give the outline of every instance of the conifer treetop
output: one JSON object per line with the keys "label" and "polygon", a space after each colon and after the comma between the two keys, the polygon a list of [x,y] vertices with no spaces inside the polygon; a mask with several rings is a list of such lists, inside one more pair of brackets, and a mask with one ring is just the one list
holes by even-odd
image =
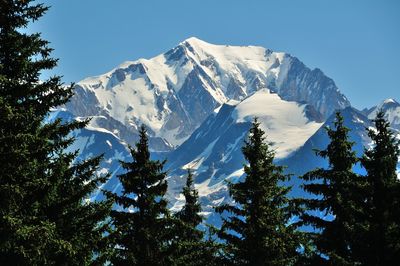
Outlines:
{"label": "conifer treetop", "polygon": [[274,164],[274,152],[271,148],[269,143],[265,141],[264,133],[257,119],[255,118],[246,141],[242,149],[244,156],[248,163],[244,165],[245,179],[241,182],[229,184],[229,191],[235,205],[226,204],[216,208],[217,212],[223,214],[223,223],[218,235],[225,243],[225,257],[228,263],[236,265],[289,265],[295,261],[297,257],[296,249],[299,244],[300,237],[288,222],[292,215],[293,205],[287,194],[291,188],[280,186],[279,181],[287,180],[287,176],[283,174],[283,167]]}

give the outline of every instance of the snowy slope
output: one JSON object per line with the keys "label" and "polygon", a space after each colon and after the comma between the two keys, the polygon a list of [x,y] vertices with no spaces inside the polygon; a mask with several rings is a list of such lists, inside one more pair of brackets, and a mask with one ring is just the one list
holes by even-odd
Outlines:
{"label": "snowy slope", "polygon": [[325,118],[338,108],[343,108],[350,105],[346,97],[341,94],[333,81],[327,77],[318,69],[310,70],[300,60],[286,53],[274,52],[263,47],[214,45],[195,38],[189,38],[167,52],[150,59],[141,59],[134,61],[127,61],[116,68],[102,75],[85,79],[76,85],[76,95],[66,106],[67,110],[79,117],[104,117],[109,123],[103,122],[102,126],[125,141],[130,143],[137,138],[137,127],[143,123],[149,128],[152,142],[152,151],[167,151],[183,143],[202,122],[218,107],[230,100],[241,100],[259,89],[266,87],[275,92],[283,99],[307,103]]}
{"label": "snowy slope", "polygon": [[[169,198],[173,205],[173,209],[179,209],[183,199],[179,194],[179,190],[184,183],[186,172],[182,169],[191,168],[195,173],[195,186],[198,190],[204,213],[210,223],[218,223],[219,221],[213,212],[213,207],[230,201],[226,180],[235,182],[243,178],[243,163],[245,163],[241,150],[244,140],[251,125],[252,116],[258,116],[262,127],[266,132],[268,141],[272,142],[273,147],[276,151],[276,163],[287,166],[286,172],[294,175],[288,184],[292,186],[291,196],[304,197],[304,191],[300,188],[301,182],[297,177],[317,167],[327,167],[327,161],[315,155],[315,149],[320,150],[325,149],[329,142],[325,127],[333,127],[335,117],[334,113],[323,123],[316,122],[307,110],[307,106],[282,100],[278,95],[272,94],[267,90],[261,90],[239,103],[229,103],[222,106],[217,114],[211,115],[192,135],[187,141],[169,155],[167,167],[170,171],[169,185],[170,185]],[[373,127],[372,122],[361,112],[350,106],[340,111],[344,118],[344,125],[350,129],[349,136],[351,140],[355,142],[354,149],[358,157],[362,155],[365,147],[371,147],[371,142],[365,129]],[[360,165],[356,165],[354,170],[360,173],[365,173]]]}
{"label": "snowy slope", "polygon": [[261,124],[261,128],[267,132],[269,141],[271,141],[276,150],[276,159],[287,157],[295,150],[302,146],[313,133],[319,128],[321,124],[311,120],[307,115],[306,105],[300,105],[295,102],[284,101],[276,94],[271,93],[268,89],[263,89],[258,91],[252,96],[246,99],[238,105],[232,115],[236,123],[251,122],[254,117],[258,117]]}
{"label": "snowy slope", "polygon": [[[397,133],[397,137],[400,141],[400,103],[395,100],[390,98],[391,99],[386,99],[380,103],[376,106],[372,107],[373,108],[363,110],[363,111],[368,117],[371,120],[375,118],[378,111],[381,110],[385,113],[385,117],[390,123],[391,128]],[[399,181],[400,179],[400,157],[399,160],[398,173]]]}
{"label": "snowy slope", "polygon": [[[129,153],[126,144],[114,134],[103,128],[99,127],[88,126],[86,128],[73,131],[71,134],[75,139],[72,145],[68,147],[67,151],[70,152],[79,151],[76,161],[82,161],[89,158],[103,154],[103,160],[101,161],[97,173],[103,175],[110,174],[110,180],[101,188],[116,192],[120,186],[116,176],[124,171],[120,165],[119,160],[129,160]],[[49,114],[47,121],[53,121],[59,118],[65,122],[82,119],[74,116],[66,110],[58,109],[60,110],[55,110]],[[101,199],[103,195],[99,192],[92,195],[92,199]]]}
{"label": "snowy slope", "polygon": [[178,209],[181,203],[180,188],[185,179],[185,169],[190,168],[194,171],[196,187],[198,189],[204,211],[211,214],[213,207],[229,200],[226,184],[226,180],[234,181],[242,177],[244,160],[241,150],[254,116],[258,117],[262,127],[267,132],[267,140],[272,142],[272,146],[276,151],[277,160],[289,157],[299,148],[319,129],[322,124],[316,121],[306,104],[300,104],[283,100],[276,94],[267,89],[261,89],[240,102],[229,102],[221,107],[218,113],[210,115],[202,125],[192,134],[190,138],[168,156],[167,168],[170,170],[169,191],[170,202],[174,204],[174,208]]}
{"label": "snowy slope", "polygon": [[[330,116],[324,124],[320,123],[321,118],[312,106],[283,100],[279,95],[268,89],[260,89],[241,101],[231,100],[216,109],[182,145],[170,153],[158,154],[152,153],[153,158],[167,159],[168,178],[169,186],[168,197],[172,210],[177,210],[183,205],[183,197],[179,194],[185,181],[187,168],[194,170],[195,178],[195,186],[198,190],[204,214],[207,218],[208,223],[218,224],[218,220],[213,211],[213,207],[231,201],[226,185],[227,180],[235,182],[243,177],[243,168],[244,159],[242,155],[241,148],[254,116],[258,117],[262,127],[267,132],[267,140],[271,142],[276,152],[277,163],[289,166],[287,172],[295,175],[290,184],[293,188],[292,195],[303,196],[303,191],[299,189],[300,183],[296,176],[316,167],[326,166],[326,161],[316,156],[312,149],[324,149],[329,141],[323,126],[333,126],[334,115]],[[103,188],[113,191],[119,191],[120,185],[116,176],[124,172],[117,160],[130,160],[126,147],[126,143],[118,136],[117,132],[112,132],[103,127],[103,123],[110,123],[105,116],[94,116],[90,126],[86,129],[75,131],[74,135],[77,140],[70,150],[80,149],[79,161],[105,152],[105,157],[99,169],[100,173],[111,173],[111,179]],[[350,137],[356,143],[355,149],[360,156],[364,146],[371,144],[364,129],[373,126],[367,117],[352,107],[341,110],[345,120],[345,125],[351,129]],[[67,121],[73,119],[83,119],[74,116],[67,111],[60,109],[51,113],[49,120],[59,117]],[[95,194],[93,198],[100,199],[102,194]]]}
{"label": "snowy slope", "polygon": [[[295,151],[290,157],[284,158],[279,163],[288,167],[287,172],[294,175],[291,184],[293,187],[293,194],[297,196],[301,196],[305,193],[298,187],[302,184],[296,177],[318,167],[328,167],[328,163],[326,159],[320,157],[315,154],[315,150],[325,150],[330,141],[325,128],[327,127],[334,128],[335,114],[332,114],[320,128],[306,141],[302,147]],[[344,125],[350,129],[349,136],[350,140],[354,142],[353,150],[356,152],[357,156],[361,156],[364,151],[364,147],[369,147],[371,141],[367,134],[366,129],[372,127],[373,125],[369,119],[361,112],[349,106],[340,112],[344,119]],[[363,172],[358,164],[354,170],[355,170],[361,173]]]}
{"label": "snowy slope", "polygon": [[386,99],[376,106],[364,111],[367,115],[369,119],[373,119],[375,118],[378,111],[382,109],[385,114],[385,118],[390,122],[392,128],[399,129],[400,131],[400,103],[393,99]]}

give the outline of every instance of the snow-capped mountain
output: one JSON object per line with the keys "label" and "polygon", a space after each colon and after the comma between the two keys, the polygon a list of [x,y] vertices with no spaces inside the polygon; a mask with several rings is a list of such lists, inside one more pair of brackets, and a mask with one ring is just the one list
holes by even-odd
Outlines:
{"label": "snow-capped mountain", "polygon": [[[369,109],[364,109],[363,112],[367,115],[369,119],[374,119],[378,111],[381,110],[383,111],[385,115],[384,116],[390,123],[391,128],[397,133],[397,137],[400,141],[400,103],[398,102],[394,99],[388,98],[390,99],[386,99],[376,106]],[[399,160],[398,171],[398,177],[400,181],[400,162]]]}
{"label": "snow-capped mountain", "polygon": [[[66,106],[52,113],[51,118],[78,119],[91,118],[90,127],[73,133],[77,140],[72,149],[80,149],[80,159],[105,153],[99,172],[111,174],[111,179],[103,188],[116,192],[121,189],[116,176],[124,172],[117,160],[130,160],[127,144],[133,145],[138,139],[137,129],[142,123],[147,126],[150,136],[150,146],[153,158],[167,159],[169,189],[168,197],[172,210],[178,210],[183,204],[183,198],[180,192],[185,181],[187,168],[192,168],[195,176],[195,186],[198,190],[204,213],[208,218],[208,222],[214,223],[213,207],[230,200],[225,181],[236,181],[243,177],[243,166],[245,162],[241,150],[253,118],[257,115],[263,129],[276,152],[276,162],[288,166],[287,172],[298,175],[319,166],[326,166],[326,161],[316,156],[313,149],[324,149],[329,140],[323,127],[333,125],[335,110],[341,109],[352,140],[356,142],[355,149],[359,155],[370,143],[365,128],[372,126],[371,121],[379,108],[384,110],[394,129],[400,129],[400,104],[393,100],[386,100],[377,106],[360,112],[350,106],[349,102],[336,86],[333,80],[325,76],[321,70],[308,68],[297,58],[285,53],[274,52],[263,47],[214,45],[191,37],[167,52],[153,58],[126,62],[106,74],[85,79],[76,85],[76,94]],[[298,187],[299,179],[293,178],[291,182],[295,196],[302,192]],[[101,193],[92,197],[101,197]]]}
{"label": "snow-capped mountain", "polygon": [[[126,143],[122,142],[116,135],[103,128],[89,126],[83,129],[72,131],[72,137],[76,138],[72,145],[68,147],[67,151],[70,152],[79,151],[78,156],[76,160],[80,161],[103,154],[103,160],[101,160],[98,171],[98,174],[103,175],[109,174],[111,177],[109,181],[104,188],[111,191],[119,190],[119,183],[116,177],[119,174],[123,171],[119,162],[121,160],[127,160],[130,155],[127,148]],[[52,111],[46,121],[53,121],[56,119],[62,119],[65,123],[74,120],[81,120],[82,118],[74,116],[74,115],[64,109],[60,109]],[[102,197],[101,193],[92,195],[93,200],[99,196]]]}
{"label": "snow-capped mountain", "polygon": [[393,99],[386,99],[376,106],[369,109],[366,109],[362,111],[367,115],[369,119],[374,119],[378,111],[381,110],[385,113],[385,117],[390,123],[392,128],[400,130],[400,103]]}
{"label": "snow-capped mountain", "polygon": [[[330,142],[325,127],[334,127],[335,114],[331,115],[324,123],[318,123],[308,110],[309,106],[282,100],[278,95],[272,94],[267,90],[261,90],[239,103],[228,103],[223,105],[217,114],[211,115],[192,135],[188,140],[168,156],[169,162],[167,166],[170,170],[170,191],[169,200],[173,205],[172,209],[177,210],[183,205],[183,197],[178,193],[185,180],[186,168],[191,168],[196,178],[195,186],[199,192],[203,209],[209,222],[214,224],[219,222],[218,215],[214,215],[213,208],[230,200],[226,181],[236,182],[244,177],[243,166],[245,162],[241,149],[250,127],[252,117],[257,116],[263,129],[276,152],[275,162],[287,167],[285,172],[292,175],[288,185],[292,186],[291,196],[301,197],[306,194],[300,187],[302,183],[298,176],[318,167],[329,167],[326,159],[316,156],[315,150],[324,150]],[[371,120],[361,112],[350,106],[341,110],[345,126],[350,129],[349,136],[354,143],[353,149],[358,157],[362,155],[365,147],[371,147],[371,142],[365,129],[373,127]],[[353,170],[359,173],[366,173],[358,163]]]}
{"label": "snow-capped mountain", "polygon": [[126,62],[109,72],[102,75],[85,79],[76,85],[76,94],[66,106],[68,111],[79,117],[93,117],[92,126],[106,129],[128,143],[134,143],[137,139],[137,127],[143,123],[148,127],[151,136],[150,144],[153,151],[168,151],[184,142],[214,110],[230,100],[240,101],[260,89],[267,87],[285,100],[306,103],[313,107],[316,113],[320,113],[322,118],[326,118],[336,109],[343,109],[351,104],[339,91],[332,79],[325,76],[321,70],[308,68],[297,58],[285,53],[275,52],[262,47],[214,45],[195,38],[189,38],[165,53],[152,58]]}
{"label": "snow-capped mountain", "polygon": [[196,187],[201,197],[202,205],[204,210],[211,213],[214,206],[229,200],[226,184],[227,180],[234,181],[243,176],[244,161],[241,150],[254,117],[258,117],[261,127],[266,131],[268,140],[276,151],[276,158],[281,159],[289,156],[300,147],[320,128],[319,117],[316,117],[313,108],[309,105],[286,101],[268,89],[261,89],[239,103],[231,101],[225,104],[214,114],[210,115],[202,125],[179,147],[168,156],[169,162],[166,167],[170,169],[170,201],[175,204],[174,208],[179,209],[180,205],[180,188],[185,180],[185,169],[190,168],[196,177]]}
{"label": "snow-capped mountain", "polygon": [[[299,187],[301,182],[296,177],[318,167],[328,167],[328,163],[326,159],[316,156],[315,150],[322,150],[326,148],[330,141],[326,131],[326,127],[334,128],[335,114],[332,114],[318,130],[298,149],[289,157],[284,158],[278,162],[282,165],[288,166],[287,173],[294,174],[290,184],[293,186],[293,195],[300,196],[304,193]],[[350,140],[354,142],[353,150],[356,152],[357,156],[361,156],[364,151],[364,147],[370,147],[371,141],[366,131],[366,128],[374,127],[370,119],[361,112],[352,107],[348,107],[340,111],[343,117],[345,126],[350,129],[349,136]],[[357,164],[353,170],[361,173],[365,172],[359,167],[361,166]]]}

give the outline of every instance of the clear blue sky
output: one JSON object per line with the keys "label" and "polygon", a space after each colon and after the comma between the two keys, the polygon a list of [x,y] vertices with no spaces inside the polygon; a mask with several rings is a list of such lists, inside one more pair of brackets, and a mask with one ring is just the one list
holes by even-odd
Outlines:
{"label": "clear blue sky", "polygon": [[168,50],[186,38],[194,36],[211,43],[237,45],[259,45],[277,51],[284,51],[296,56],[311,68],[318,67],[334,80],[340,89],[350,100],[355,107],[362,108],[371,106],[386,98],[394,98],[400,101],[400,0],[394,0],[246,0],[142,0],[41,0],[53,8],[38,22],[30,26],[29,31],[41,31],[55,50],[54,55],[60,59],[59,66],[55,72],[63,75],[66,82],[78,81],[86,77],[101,74],[108,71],[124,61],[152,57]]}

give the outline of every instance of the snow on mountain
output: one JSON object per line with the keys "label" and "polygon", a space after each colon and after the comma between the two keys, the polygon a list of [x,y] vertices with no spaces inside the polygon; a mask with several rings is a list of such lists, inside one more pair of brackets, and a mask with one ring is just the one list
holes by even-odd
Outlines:
{"label": "snow on mountain", "polygon": [[307,103],[315,109],[314,113],[320,113],[325,119],[336,109],[340,109],[350,105],[346,97],[341,94],[333,81],[327,77],[318,69],[311,70],[295,57],[285,53],[271,51],[262,47],[250,46],[231,46],[210,44],[196,38],[189,38],[165,53],[150,59],[141,59],[134,61],[127,61],[116,68],[102,75],[85,79],[76,85],[75,95],[65,108],[76,116],[83,117],[94,117],[101,122],[101,126],[130,144],[137,139],[137,127],[143,123],[149,128],[151,149],[155,151],[168,151],[183,143],[192,133],[214,110],[230,100],[241,100],[258,90],[267,87],[285,100]]}
{"label": "snow on mountain", "polygon": [[[261,89],[241,101],[230,101],[217,108],[183,144],[171,153],[152,153],[153,159],[167,159],[168,181],[169,186],[168,197],[172,210],[179,210],[183,203],[183,199],[180,193],[186,179],[186,169],[191,168],[195,175],[195,186],[199,193],[204,215],[209,223],[218,224],[218,216],[214,215],[213,207],[230,201],[226,181],[236,182],[243,177],[243,163],[245,163],[241,150],[254,116],[258,117],[262,127],[267,132],[267,140],[271,142],[276,152],[276,163],[288,166],[287,172],[294,175],[289,184],[293,186],[292,195],[299,196],[304,196],[304,192],[299,188],[301,183],[297,176],[316,167],[327,167],[327,161],[316,156],[313,149],[324,149],[330,141],[323,127],[333,126],[334,115],[330,116],[324,124],[320,123],[320,118],[310,105],[286,101],[268,89]],[[102,188],[112,191],[119,191],[121,187],[116,176],[124,172],[120,165],[118,160],[131,160],[125,144],[115,133],[101,127],[105,117],[93,117],[92,125],[84,129],[73,132],[76,141],[68,150],[80,150],[78,160],[82,160],[99,154],[104,153],[104,159],[101,163],[99,173],[111,173],[111,178]],[[353,108],[349,107],[341,111],[344,117],[345,125],[351,129],[350,138],[356,143],[354,148],[358,155],[362,154],[364,147],[369,147],[370,142],[365,129],[373,126],[370,120],[365,115]],[[81,119],[62,109],[52,111],[48,118],[49,121],[59,118],[68,121],[75,119]],[[102,199],[102,193],[92,195],[92,199]],[[356,171],[363,172],[358,164]]]}
{"label": "snow on mountain", "polygon": [[[97,173],[103,175],[110,174],[110,179],[102,188],[112,191],[117,191],[120,186],[116,176],[124,172],[120,165],[119,160],[127,160],[130,156],[126,144],[113,133],[103,128],[89,126],[85,128],[73,131],[70,135],[75,138],[75,140],[72,145],[68,147],[67,152],[72,152],[79,151],[76,161],[82,161],[89,158],[103,154],[103,159],[100,163]],[[67,122],[75,120],[80,120],[83,118],[76,117],[68,111],[60,109],[51,112],[45,121],[53,121],[56,119],[62,119],[62,121]],[[101,199],[103,195],[100,193],[95,193],[92,197],[92,199]]]}
{"label": "snow on mountain", "polygon": [[[186,179],[186,168],[192,168],[195,176],[195,186],[198,190],[204,214],[208,217],[208,222],[214,223],[213,207],[230,200],[225,181],[236,181],[243,177],[243,166],[245,162],[241,150],[253,118],[257,116],[263,129],[276,152],[276,162],[289,165],[288,172],[297,173],[325,164],[312,153],[312,148],[323,148],[328,139],[321,125],[332,123],[332,113],[338,109],[344,109],[345,119],[354,131],[354,139],[360,145],[367,143],[364,127],[370,125],[367,118],[352,108],[344,95],[340,93],[333,80],[327,77],[318,69],[311,70],[295,57],[285,53],[272,51],[263,47],[214,45],[195,38],[189,38],[165,53],[152,58],[126,62],[105,74],[85,79],[76,85],[74,98],[62,108],[52,113],[52,117],[64,117],[68,119],[79,119],[92,118],[88,128],[74,132],[77,141],[71,149],[81,150],[79,160],[106,152],[99,172],[110,172],[111,178],[104,187],[112,191],[119,191],[120,185],[116,176],[123,172],[117,160],[131,160],[127,148],[127,143],[132,145],[138,141],[138,128],[143,122],[148,128],[150,148],[154,159],[167,159],[168,179],[169,188],[168,195],[172,210],[178,210],[182,205],[181,189]],[[102,194],[92,196],[98,199]],[[394,103],[386,102],[387,106]]]}
{"label": "snow on mountain", "polygon": [[[379,104],[369,109],[364,109],[363,111],[368,117],[371,120],[375,118],[378,111],[381,110],[383,111],[385,115],[384,116],[390,123],[391,128],[397,133],[397,139],[399,139],[400,141],[400,103],[399,103],[394,99],[389,98],[384,100]],[[399,157],[398,172],[398,176],[400,180],[400,159]]]}
{"label": "snow on mountain", "polygon": [[288,156],[295,150],[304,144],[307,139],[322,125],[314,121],[310,121],[307,111],[306,105],[300,105],[294,102],[283,101],[277,94],[272,94],[268,89],[263,89],[258,91],[252,96],[246,99],[238,105],[233,113],[233,118],[237,123],[246,122],[250,122],[254,117],[258,117],[261,124],[261,128],[268,133],[268,138],[276,149],[276,158],[283,158]]}
{"label": "snow on mountain", "polygon": [[[195,186],[198,190],[203,209],[210,223],[219,223],[218,217],[213,214],[213,207],[230,201],[226,180],[235,182],[243,178],[243,166],[245,162],[241,150],[254,116],[258,116],[262,127],[276,152],[276,163],[287,166],[285,171],[293,176],[288,185],[292,186],[291,196],[304,197],[305,193],[301,188],[302,181],[298,179],[298,176],[318,167],[329,167],[326,159],[316,156],[315,151],[325,149],[329,143],[329,138],[324,127],[334,127],[335,114],[331,115],[324,123],[319,123],[310,111],[309,106],[283,100],[277,95],[266,89],[262,89],[240,102],[232,102],[225,104],[220,108],[219,112],[209,116],[206,120],[192,135],[189,139],[174,151],[169,154],[167,166],[170,172],[169,185],[170,185],[169,198],[173,205],[172,210],[179,209],[182,204],[182,197],[179,192],[185,180],[185,168],[191,168],[195,176]],[[351,107],[341,110],[345,126],[350,129],[349,137],[355,144],[353,148],[358,157],[362,155],[365,147],[371,147],[371,141],[365,129],[373,127],[371,120],[361,112]],[[356,172],[364,174],[365,170],[358,164],[353,168]]]}
{"label": "snow on mountain", "polygon": [[[279,161],[279,163],[289,167],[285,170],[289,173],[294,175],[291,182],[293,189],[292,194],[296,196],[303,196],[304,192],[300,189],[301,181],[296,177],[318,167],[328,167],[328,163],[326,159],[320,157],[315,154],[315,150],[322,150],[326,148],[330,141],[325,128],[327,127],[334,128],[335,114],[332,114],[318,130],[298,149],[290,156]],[[361,156],[364,151],[364,147],[370,147],[371,141],[366,131],[366,128],[374,127],[369,119],[361,112],[351,107],[341,110],[341,114],[344,119],[344,125],[350,129],[349,134],[349,139],[354,142],[353,150],[356,152],[357,156]],[[359,164],[353,169],[360,173],[364,173]]]}
{"label": "snow on mountain", "polygon": [[382,109],[385,114],[385,118],[390,122],[392,128],[400,130],[400,103],[393,99],[386,99],[376,106],[371,108],[371,109],[364,110],[370,120],[375,118],[378,111]]}
{"label": "snow on mountain", "polygon": [[258,117],[262,127],[266,132],[268,141],[272,142],[272,146],[276,151],[277,160],[289,157],[309,139],[320,127],[322,123],[316,122],[309,105],[286,101],[280,98],[278,94],[274,93],[267,89],[261,89],[240,102],[230,102],[223,105],[218,112],[210,115],[202,125],[192,134],[190,138],[174,151],[168,155],[167,169],[170,169],[169,190],[170,203],[176,204],[172,207],[178,209],[181,203],[179,192],[185,178],[185,169],[191,168],[196,176],[195,185],[199,192],[200,198],[204,211],[211,213],[214,206],[230,200],[228,194],[226,184],[227,180],[234,181],[242,177],[244,160],[241,150],[254,116]]}

